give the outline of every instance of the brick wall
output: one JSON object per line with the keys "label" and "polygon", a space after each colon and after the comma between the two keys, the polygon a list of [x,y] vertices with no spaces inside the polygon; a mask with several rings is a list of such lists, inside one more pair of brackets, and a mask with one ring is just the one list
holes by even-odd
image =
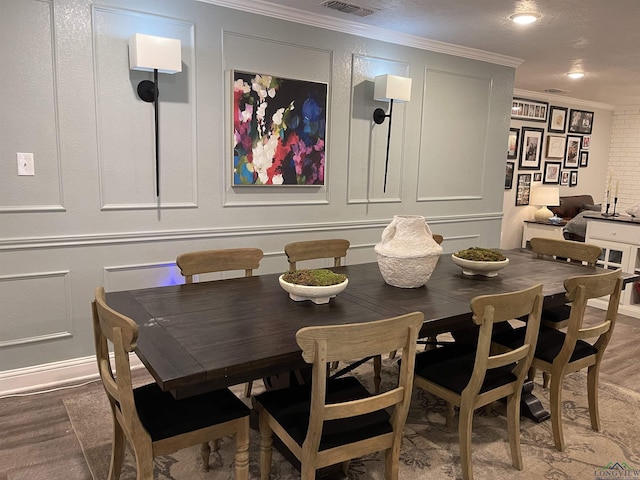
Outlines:
{"label": "brick wall", "polygon": [[[632,205],[640,201],[640,105],[616,107],[613,113],[613,119],[609,157],[608,170],[613,175],[612,190],[615,190],[616,181],[619,181],[618,206],[617,211],[622,213]],[[605,183],[604,190],[607,187]]]}

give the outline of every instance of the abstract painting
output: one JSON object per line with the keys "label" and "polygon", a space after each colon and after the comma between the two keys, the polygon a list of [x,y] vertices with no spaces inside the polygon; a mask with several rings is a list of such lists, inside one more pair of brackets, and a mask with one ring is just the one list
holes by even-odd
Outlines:
{"label": "abstract painting", "polygon": [[233,186],[271,186],[275,185],[320,186],[325,184],[325,144],[327,113],[327,84],[315,82],[275,77],[271,75],[233,71]]}

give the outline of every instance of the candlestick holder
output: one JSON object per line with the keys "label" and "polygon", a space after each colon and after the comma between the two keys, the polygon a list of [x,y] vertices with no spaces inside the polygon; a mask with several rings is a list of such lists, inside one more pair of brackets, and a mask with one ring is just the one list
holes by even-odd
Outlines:
{"label": "candlestick holder", "polygon": [[618,197],[614,197],[613,211],[612,216],[615,217],[620,215],[616,213],[616,208]]}
{"label": "candlestick holder", "polygon": [[605,213],[602,213],[602,216],[607,217],[612,216],[609,213],[610,204],[607,200]]}

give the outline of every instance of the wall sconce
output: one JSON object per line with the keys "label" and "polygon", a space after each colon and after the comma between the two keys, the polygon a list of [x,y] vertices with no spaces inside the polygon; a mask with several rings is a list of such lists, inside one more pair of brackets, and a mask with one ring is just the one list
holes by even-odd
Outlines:
{"label": "wall sconce", "polygon": [[131,70],[154,72],[154,81],[144,80],[140,82],[137,88],[138,97],[146,102],[153,102],[155,117],[155,148],[156,170],[156,195],[159,196],[160,177],[159,172],[159,147],[158,124],[158,99],[159,95],[158,84],[158,72],[172,74],[182,72],[181,59],[181,40],[135,33],[129,39],[129,61]]}
{"label": "wall sconce", "polygon": [[556,206],[560,205],[559,196],[559,188],[551,186],[540,186],[532,188],[530,198],[530,204],[535,205],[539,205],[542,207],[534,213],[534,220],[544,222],[554,217],[553,212],[546,207],[551,206]]}
{"label": "wall sconce", "polygon": [[387,75],[380,75],[375,77],[374,95],[374,100],[383,101],[389,101],[389,112],[387,115],[382,108],[377,108],[373,113],[373,119],[376,124],[380,124],[384,122],[385,118],[389,117],[385,164],[383,192],[386,192],[387,175],[389,156],[389,148],[391,133],[391,126],[393,105],[394,101],[399,102],[406,102],[410,100],[412,79],[410,78],[386,74]]}

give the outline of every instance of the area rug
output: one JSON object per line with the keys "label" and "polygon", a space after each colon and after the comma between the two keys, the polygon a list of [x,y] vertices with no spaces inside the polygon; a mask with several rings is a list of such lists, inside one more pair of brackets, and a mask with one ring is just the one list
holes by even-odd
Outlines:
{"label": "area rug", "polygon": [[[504,404],[497,402],[489,408],[475,411],[473,422],[472,453],[473,470],[476,479],[548,479],[552,480],[597,479],[604,468],[613,464],[636,469],[640,467],[640,420],[637,415],[640,402],[639,393],[601,382],[599,394],[602,432],[591,430],[587,402],[586,374],[576,373],[565,378],[563,400],[563,418],[566,452],[559,452],[554,448],[550,421],[539,424],[524,418],[521,422],[521,437],[524,471],[517,471],[511,464]],[[405,429],[405,437],[401,452],[399,478],[404,480],[423,479],[461,478],[457,428],[457,420],[451,430],[444,425],[445,403],[419,389],[414,388],[412,403]],[[64,402],[94,480],[106,479],[110,461],[111,421],[105,393],[98,389],[95,393],[86,393],[68,397]],[[198,446],[155,459],[155,479],[233,480],[233,439],[223,438],[219,452],[212,453],[209,472],[202,471]],[[384,458],[382,454],[374,454],[351,462],[347,479],[384,479]],[[274,451],[271,478],[281,480],[299,479],[301,475],[278,452]],[[250,453],[250,478],[259,478],[258,433],[252,430]],[[397,362],[388,359],[383,362],[383,388],[391,386],[397,371]],[[135,479],[135,466],[132,453],[128,451],[120,479],[127,480]],[[373,374],[371,365],[364,364],[355,373],[364,382],[370,383]],[[548,392],[537,382],[534,391],[545,407],[549,405]],[[242,385],[233,389],[242,398]],[[254,392],[260,392],[255,381]]]}

